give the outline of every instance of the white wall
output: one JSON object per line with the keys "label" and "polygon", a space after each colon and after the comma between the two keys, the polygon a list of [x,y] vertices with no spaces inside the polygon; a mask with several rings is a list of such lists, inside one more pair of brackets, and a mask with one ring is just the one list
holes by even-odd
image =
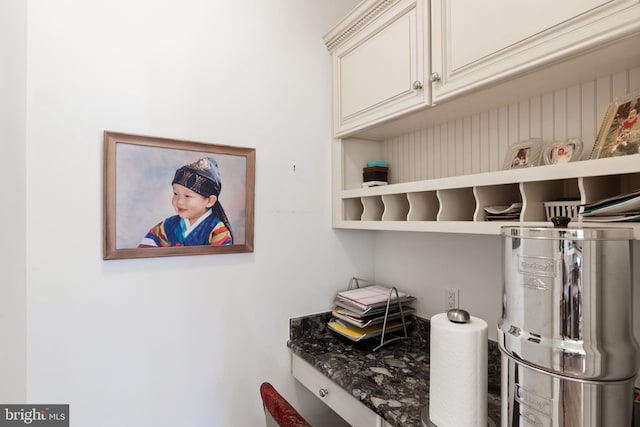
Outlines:
{"label": "white wall", "polygon": [[[0,43],[11,55],[1,58],[16,80],[8,97],[0,97],[0,107],[12,118],[0,130],[2,141],[13,141],[0,159],[4,182],[27,182],[4,189],[22,212],[26,204],[26,220],[4,208],[3,222],[14,225],[5,236],[18,242],[3,251],[2,267],[13,286],[2,286],[0,296],[0,340],[13,340],[19,352],[0,352],[0,400],[71,404],[73,425],[94,427],[129,426],[255,426],[263,423],[258,387],[262,380],[272,381],[315,425],[335,425],[323,418],[321,403],[292,379],[286,342],[289,318],[330,309],[334,292],[355,275],[393,284],[417,294],[419,314],[427,317],[442,310],[444,287],[460,287],[460,303],[477,316],[496,322],[500,307],[499,237],[331,230],[330,225],[330,64],[321,37],[357,0],[278,0],[220,1],[82,0],[1,2],[2,29],[16,36]],[[102,133],[104,129],[257,148],[255,253],[112,261],[102,261]]]}
{"label": "white wall", "polygon": [[489,325],[489,338],[495,340],[497,336],[495,327],[501,314],[502,293],[501,241],[498,236],[467,235],[463,234],[393,232],[380,232],[376,239],[376,258],[375,277],[378,282],[395,286],[417,297],[415,304],[417,314],[428,319],[434,315],[445,311],[445,290],[449,288],[459,288],[459,307],[467,310],[474,316],[484,319]]}
{"label": "white wall", "polygon": [[[354,4],[356,0],[305,1],[293,0],[205,1],[97,0],[27,1],[27,81],[26,170],[18,174],[18,181],[27,181],[27,397],[28,402],[71,403],[72,425],[92,427],[258,426],[263,418],[258,388],[261,381],[270,381],[315,421],[319,406],[291,377],[287,345],[288,318],[330,309],[335,291],[347,285],[349,277],[373,272],[373,236],[367,233],[335,232],[330,227],[330,62],[321,36]],[[104,129],[257,148],[255,253],[242,254],[102,261],[102,133]]]}
{"label": "white wall", "polygon": [[0,251],[0,270],[2,274],[0,289],[0,402],[9,403],[17,403],[24,402],[26,394],[26,268],[25,220],[26,198],[25,146],[26,22],[26,4],[20,1],[0,0],[0,86],[0,145],[2,152],[0,159],[0,173],[2,208],[0,212],[0,223],[4,224],[2,235],[2,247]]}

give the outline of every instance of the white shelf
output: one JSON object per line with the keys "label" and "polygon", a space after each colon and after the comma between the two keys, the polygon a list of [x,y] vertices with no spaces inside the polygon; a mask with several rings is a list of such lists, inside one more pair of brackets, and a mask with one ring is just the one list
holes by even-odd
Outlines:
{"label": "white shelf", "polygon": [[[396,221],[392,222],[384,221],[343,221],[341,225],[334,228],[342,228],[366,230],[391,231],[428,232],[473,234],[498,235],[502,226],[521,226],[525,223],[514,221],[485,221],[481,222],[465,221]],[[539,226],[549,226],[550,222],[530,222],[525,225],[534,227]]]}
{"label": "white shelf", "polygon": [[[544,221],[533,222],[507,221],[463,222],[449,221],[403,222],[362,221],[345,221],[333,228],[337,228],[380,231],[432,232],[441,233],[488,235],[500,235],[501,227],[550,227],[552,222]],[[640,231],[638,223],[606,223],[584,222],[571,222],[569,228],[629,228],[634,230],[634,240],[640,240]]]}
{"label": "white shelf", "polygon": [[507,170],[427,180],[417,181],[365,188],[355,188],[342,190],[341,197],[345,198],[404,193],[449,189],[498,185],[514,183],[539,182],[543,181],[564,180],[580,177],[616,176],[640,172],[640,159],[636,156],[627,156],[625,157],[609,158],[594,160],[587,160],[565,164],[541,166],[519,169]]}
{"label": "white shelf", "polygon": [[[334,227],[356,229],[485,234],[499,234],[502,226],[549,226],[543,202],[566,198],[573,198],[585,203],[631,191],[640,188],[640,159],[637,154],[624,157],[582,161],[559,165],[535,167],[386,185],[377,187],[344,189],[338,192],[338,202],[343,207],[337,209],[338,216],[334,221]],[[487,206],[509,204],[519,202],[523,205],[519,221],[486,221],[484,210]],[[576,218],[570,226],[632,228],[636,239],[640,239],[640,223],[631,222],[615,223],[603,223],[583,222]]]}

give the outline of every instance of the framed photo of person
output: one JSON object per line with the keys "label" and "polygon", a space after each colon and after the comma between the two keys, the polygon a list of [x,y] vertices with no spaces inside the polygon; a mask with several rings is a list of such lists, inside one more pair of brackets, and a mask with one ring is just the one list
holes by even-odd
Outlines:
{"label": "framed photo of person", "polygon": [[543,146],[543,141],[539,138],[531,138],[531,139],[513,144],[508,148],[503,165],[503,169],[513,169],[537,166],[540,164],[540,157]]}
{"label": "framed photo of person", "polygon": [[543,152],[543,160],[544,164],[549,165],[561,164],[579,160],[583,149],[583,142],[578,138],[570,138],[563,141],[557,141],[546,143]]}
{"label": "framed photo of person", "polygon": [[640,107],[640,92],[615,101],[609,107],[601,126],[594,146],[589,159],[595,159],[616,157],[640,153],[640,125],[638,117],[638,110]]}
{"label": "framed photo of person", "polygon": [[104,229],[103,260],[115,259],[253,252],[255,164],[255,149],[207,143],[104,131]]}

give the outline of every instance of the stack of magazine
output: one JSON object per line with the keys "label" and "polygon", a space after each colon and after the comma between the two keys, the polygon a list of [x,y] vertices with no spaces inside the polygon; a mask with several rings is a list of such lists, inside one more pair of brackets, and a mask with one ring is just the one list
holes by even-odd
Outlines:
{"label": "stack of magazine", "polygon": [[484,208],[486,213],[485,220],[488,221],[493,221],[497,220],[501,221],[508,220],[519,220],[522,206],[522,203],[513,203],[509,205],[504,205],[488,206]]}
{"label": "stack of magazine", "polygon": [[385,333],[394,331],[403,330],[403,316],[405,325],[409,325],[410,314],[416,310],[408,305],[416,299],[414,297],[394,289],[378,285],[371,285],[339,292],[336,296],[335,303],[336,305],[332,312],[332,318],[328,324],[329,329],[354,341],[380,336],[385,325]]}
{"label": "stack of magazine", "polygon": [[584,205],[583,218],[584,221],[599,222],[636,221],[640,221],[640,190],[636,190],[631,192],[608,198],[603,199]]}

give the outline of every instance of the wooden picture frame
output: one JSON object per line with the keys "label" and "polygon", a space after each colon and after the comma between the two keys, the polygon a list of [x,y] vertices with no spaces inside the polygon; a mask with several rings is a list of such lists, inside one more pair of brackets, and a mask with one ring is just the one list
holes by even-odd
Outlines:
{"label": "wooden picture frame", "polygon": [[[103,260],[119,259],[231,253],[253,252],[255,171],[255,148],[248,148],[105,131],[104,136],[104,199]],[[180,227],[181,219],[174,208],[174,192],[195,190],[204,193],[195,182],[213,170],[219,184],[219,194],[212,201],[214,214],[195,228],[207,243],[194,243],[195,233],[190,238],[182,232],[189,222],[185,219]],[[184,186],[175,187],[179,178],[192,177],[191,181],[180,181]],[[205,223],[216,230],[201,230]],[[148,247],[150,240],[159,247]],[[154,230],[152,241],[147,237]],[[139,246],[144,240],[146,246]],[[214,219],[227,216],[223,220]],[[157,236],[160,243],[154,242]],[[188,197],[195,197],[190,192]],[[171,229],[179,231],[174,234]]]}
{"label": "wooden picture frame", "polygon": [[640,153],[640,120],[639,116],[640,100],[640,93],[634,93],[636,94],[628,95],[611,103],[604,118],[597,136],[596,142],[591,152],[590,159],[595,159],[616,157]]}

